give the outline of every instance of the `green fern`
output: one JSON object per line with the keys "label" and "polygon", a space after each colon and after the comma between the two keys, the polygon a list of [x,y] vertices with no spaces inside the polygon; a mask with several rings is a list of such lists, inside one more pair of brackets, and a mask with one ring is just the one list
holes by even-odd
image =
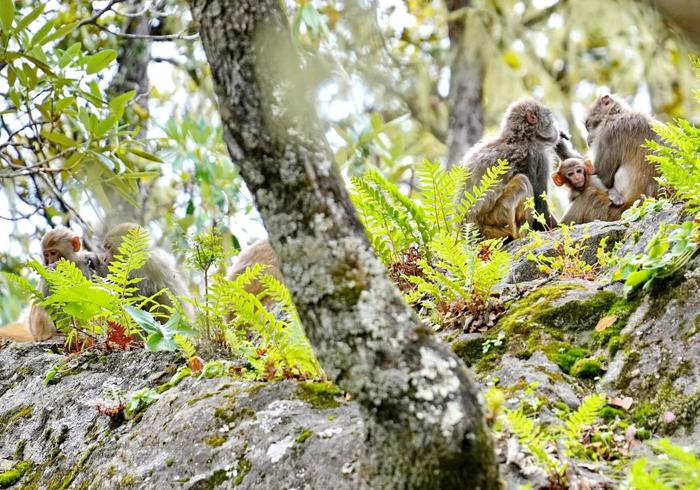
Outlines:
{"label": "green fern", "polygon": [[134,285],[141,281],[141,278],[137,277],[132,273],[145,265],[148,260],[148,254],[150,247],[150,235],[142,228],[139,227],[131,230],[124,236],[118,251],[114,258],[110,263],[108,267],[109,272],[107,276],[107,282],[111,284],[111,290],[114,292],[122,299],[132,296],[138,289]]}
{"label": "green fern", "polygon": [[196,355],[196,348],[194,343],[190,338],[185,336],[181,334],[175,334],[174,339],[175,343],[177,346],[187,359],[193,359]]}
{"label": "green fern", "polygon": [[487,302],[495,285],[507,275],[512,258],[511,254],[503,250],[501,241],[478,242],[477,232],[470,226],[466,226],[461,241],[451,235],[439,234],[428,244],[434,260],[420,259],[418,263],[424,277],[416,276],[407,277],[417,288],[407,293],[406,298],[410,303],[421,299],[421,305],[429,310],[435,310],[437,300],[449,303],[462,299],[470,303],[483,303]]}
{"label": "green fern", "polygon": [[601,410],[606,405],[606,399],[605,395],[596,394],[586,397],[576,411],[569,415],[565,423],[563,431],[566,435],[568,441],[579,441],[583,431],[595,422]]}
{"label": "green fern", "polygon": [[506,410],[506,417],[509,429],[517,436],[520,442],[525,448],[529,452],[535,457],[539,465],[543,466],[549,475],[560,478],[565,474],[568,463],[562,462],[550,453],[546,446],[552,445],[552,441],[551,437],[534,418],[529,417],[520,409],[515,410]]}
{"label": "green fern", "polygon": [[629,482],[629,488],[633,490],[672,490],[676,489],[691,490],[700,490],[700,457],[692,452],[673,444],[668,440],[663,439],[649,444],[659,456],[652,458],[641,458],[632,465]]}
{"label": "green fern", "polygon": [[507,161],[499,159],[496,165],[489,168],[481,179],[478,185],[473,186],[471,192],[467,192],[457,200],[457,212],[461,223],[467,215],[472,206],[479,200],[483,198],[488,192],[494,188],[501,182],[502,177],[511,169]]}

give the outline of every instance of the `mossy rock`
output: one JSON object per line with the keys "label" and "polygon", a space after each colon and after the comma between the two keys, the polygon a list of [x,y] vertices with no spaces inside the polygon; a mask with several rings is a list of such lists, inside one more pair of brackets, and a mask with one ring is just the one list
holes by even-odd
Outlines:
{"label": "mossy rock", "polygon": [[602,375],[605,371],[600,360],[598,359],[578,359],[571,368],[570,373],[573,376],[582,379],[594,379]]}
{"label": "mossy rock", "polygon": [[[549,359],[559,365],[564,372],[568,372],[577,360],[589,355],[589,347],[579,333],[583,331],[592,331],[601,317],[605,316],[618,298],[617,294],[607,291],[597,291],[594,285],[583,280],[557,283],[541,287],[511,305],[507,312],[492,329],[488,331],[480,341],[466,342],[452,345],[454,351],[469,364],[475,364],[478,372],[490,371],[505,352],[519,358],[526,359],[536,350],[543,350]],[[505,332],[504,344],[497,349],[491,349],[485,354],[479,352],[478,348],[484,343],[502,336]],[[572,345],[572,341],[582,343],[584,345]]]}

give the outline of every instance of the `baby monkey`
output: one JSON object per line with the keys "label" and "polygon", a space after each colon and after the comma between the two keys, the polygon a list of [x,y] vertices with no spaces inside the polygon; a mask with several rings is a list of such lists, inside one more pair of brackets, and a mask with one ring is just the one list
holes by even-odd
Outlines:
{"label": "baby monkey", "polygon": [[566,224],[572,223],[577,224],[590,222],[595,220],[614,221],[619,219],[623,211],[622,205],[625,199],[614,189],[607,189],[596,173],[591,161],[578,158],[568,158],[561,163],[557,171],[553,173],[552,178],[557,187],[565,185],[569,188],[569,197],[570,205],[560,222]]}

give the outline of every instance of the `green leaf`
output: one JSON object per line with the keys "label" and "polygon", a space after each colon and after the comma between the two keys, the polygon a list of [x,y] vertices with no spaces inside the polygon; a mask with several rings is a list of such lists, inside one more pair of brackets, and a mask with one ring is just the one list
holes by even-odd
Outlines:
{"label": "green leaf", "polygon": [[117,58],[117,50],[108,49],[99,52],[93,55],[85,57],[85,62],[88,74],[93,74],[98,72],[107,67],[111,62]]}
{"label": "green leaf", "polygon": [[163,161],[157,156],[137,148],[131,147],[127,147],[123,149],[128,152],[136,155],[147,160],[159,163],[163,163]]}
{"label": "green leaf", "polygon": [[[33,21],[37,19],[39,15],[43,12],[46,4],[42,2],[41,4],[20,20],[17,24],[15,31],[19,33],[28,27]],[[0,7],[4,12],[4,7],[0,6]]]}
{"label": "green leaf", "polygon": [[631,288],[634,288],[646,282],[652,275],[652,271],[647,269],[648,270],[642,270],[633,272],[627,276],[626,285]]}
{"label": "green leaf", "polygon": [[15,11],[14,0],[0,0],[0,21],[5,31],[10,31],[14,17]]}
{"label": "green leaf", "polygon": [[60,133],[44,130],[41,134],[50,141],[65,147],[69,147],[76,146],[80,144],[79,142]]}
{"label": "green leaf", "polygon": [[116,114],[112,114],[106,118],[99,123],[94,130],[93,135],[97,138],[101,138],[119,122],[119,118]]}
{"label": "green leaf", "polygon": [[50,20],[39,29],[30,40],[29,47],[33,46],[36,44],[40,43],[53,27],[53,20]]}
{"label": "green leaf", "polygon": [[110,100],[109,104],[110,110],[120,118],[122,117],[125,107],[128,102],[133,99],[136,94],[136,90],[131,90],[120,95]]}
{"label": "green leaf", "polygon": [[42,40],[41,43],[42,45],[55,40],[61,39],[74,30],[78,25],[80,21],[76,21],[69,24],[63,26],[57,29],[50,35]]}

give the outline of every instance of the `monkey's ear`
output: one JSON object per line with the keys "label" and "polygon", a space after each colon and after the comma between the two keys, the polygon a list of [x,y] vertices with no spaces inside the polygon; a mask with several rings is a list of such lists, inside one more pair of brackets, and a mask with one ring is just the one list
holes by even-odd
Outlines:
{"label": "monkey's ear", "polygon": [[611,103],[612,101],[612,99],[610,95],[607,94],[601,97],[601,99],[603,105],[607,105]]}
{"label": "monkey's ear", "polygon": [[564,185],[564,179],[562,175],[558,172],[556,172],[552,174],[552,178],[555,185],[560,186]]}
{"label": "monkey's ear", "polygon": [[534,111],[530,110],[526,112],[526,118],[527,122],[531,125],[535,125],[538,121],[538,117],[536,113]]}
{"label": "monkey's ear", "polygon": [[74,251],[76,252],[80,251],[81,247],[81,238],[76,236],[71,239],[71,244]]}
{"label": "monkey's ear", "polygon": [[595,171],[592,161],[589,159],[584,161],[584,167],[585,171],[588,175],[592,175],[596,172]]}

